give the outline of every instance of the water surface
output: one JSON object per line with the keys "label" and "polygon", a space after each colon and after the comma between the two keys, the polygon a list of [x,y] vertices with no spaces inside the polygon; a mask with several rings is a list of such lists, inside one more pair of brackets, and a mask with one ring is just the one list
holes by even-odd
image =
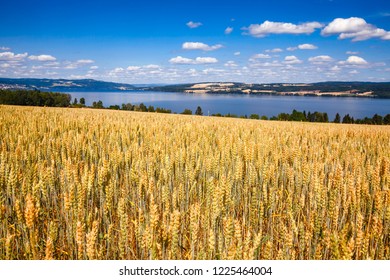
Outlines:
{"label": "water surface", "polygon": [[390,99],[346,97],[323,97],[301,96],[262,96],[250,95],[228,94],[215,95],[209,94],[193,94],[162,92],[136,91],[129,92],[71,92],[72,99],[84,97],[88,106],[92,105],[93,101],[101,100],[104,106],[117,105],[124,103],[138,104],[143,103],[147,106],[162,107],[179,113],[187,108],[195,112],[197,106],[201,106],[204,115],[209,115],[218,113],[225,114],[247,115],[254,114],[264,115],[268,117],[276,116],[280,113],[290,113],[294,109],[301,111],[312,112],[316,111],[328,113],[330,119],[333,119],[337,112],[342,116],[349,114],[355,118],[371,117],[375,114],[379,114],[383,116],[390,113]]}

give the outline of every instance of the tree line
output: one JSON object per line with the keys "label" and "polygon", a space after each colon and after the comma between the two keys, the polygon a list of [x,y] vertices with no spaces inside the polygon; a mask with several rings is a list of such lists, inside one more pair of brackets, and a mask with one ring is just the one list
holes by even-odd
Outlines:
{"label": "tree line", "polygon": [[38,90],[8,90],[0,89],[0,104],[12,105],[33,106],[61,107],[69,107],[71,100],[71,95],[62,93],[48,92],[42,92]]}

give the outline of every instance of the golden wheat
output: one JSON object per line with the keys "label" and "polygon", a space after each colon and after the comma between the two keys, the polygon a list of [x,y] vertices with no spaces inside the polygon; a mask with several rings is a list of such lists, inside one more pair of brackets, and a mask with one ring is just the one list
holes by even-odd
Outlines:
{"label": "golden wheat", "polygon": [[385,126],[343,125],[263,121],[86,109],[67,109],[0,106],[0,259],[390,259],[390,128]]}

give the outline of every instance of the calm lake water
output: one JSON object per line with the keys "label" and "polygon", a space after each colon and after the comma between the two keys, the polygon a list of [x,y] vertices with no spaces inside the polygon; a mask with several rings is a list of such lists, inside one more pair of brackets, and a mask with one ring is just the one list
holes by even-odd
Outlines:
{"label": "calm lake water", "polygon": [[355,118],[371,117],[376,113],[383,116],[390,113],[390,99],[363,98],[343,97],[316,97],[294,96],[274,96],[226,95],[194,94],[159,92],[137,91],[130,92],[70,92],[72,99],[84,97],[86,101],[86,105],[92,105],[93,101],[102,101],[104,106],[117,105],[124,103],[138,104],[143,103],[147,106],[151,105],[155,107],[159,107],[170,109],[174,112],[180,113],[187,108],[195,112],[197,106],[201,106],[204,115],[219,113],[224,114],[230,113],[240,115],[247,115],[254,114],[265,115],[268,117],[276,116],[280,113],[291,113],[293,109],[300,111],[312,112],[316,111],[329,113],[328,114],[331,121],[338,112],[342,117],[346,114],[349,114]]}

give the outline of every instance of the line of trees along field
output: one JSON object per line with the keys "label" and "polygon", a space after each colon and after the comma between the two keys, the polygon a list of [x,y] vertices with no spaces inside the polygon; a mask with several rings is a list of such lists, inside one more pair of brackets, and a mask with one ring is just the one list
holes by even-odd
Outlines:
{"label": "line of trees along field", "polygon": [[12,105],[33,106],[61,107],[66,107],[70,106],[71,100],[71,95],[69,94],[50,92],[42,92],[38,90],[0,90],[0,104]]}
{"label": "line of trees along field", "polygon": [[[75,99],[71,103],[71,95],[69,94],[50,92],[42,92],[38,90],[0,90],[0,104],[11,105],[34,106],[61,107],[87,107],[86,104],[85,98]],[[223,115],[219,113],[211,115],[218,117],[245,118],[253,119],[290,121],[313,122],[331,122],[335,123],[388,125],[390,124],[390,114],[383,116],[377,114],[373,114],[372,118],[366,117],[362,119],[355,119],[347,113],[343,118],[337,113],[333,121],[329,119],[327,112],[301,112],[294,109],[291,114],[287,113],[281,113],[270,118],[256,114],[238,116],[234,114],[227,114]],[[103,102],[100,100],[92,103],[91,108],[147,112],[168,113],[173,113],[170,109],[161,108],[159,107],[155,108],[151,105],[147,106],[142,103],[136,105],[129,103],[120,105],[112,105],[108,107],[104,107]],[[195,111],[195,115],[203,115],[202,109],[199,105]],[[180,114],[192,115],[192,110],[187,108]]]}

